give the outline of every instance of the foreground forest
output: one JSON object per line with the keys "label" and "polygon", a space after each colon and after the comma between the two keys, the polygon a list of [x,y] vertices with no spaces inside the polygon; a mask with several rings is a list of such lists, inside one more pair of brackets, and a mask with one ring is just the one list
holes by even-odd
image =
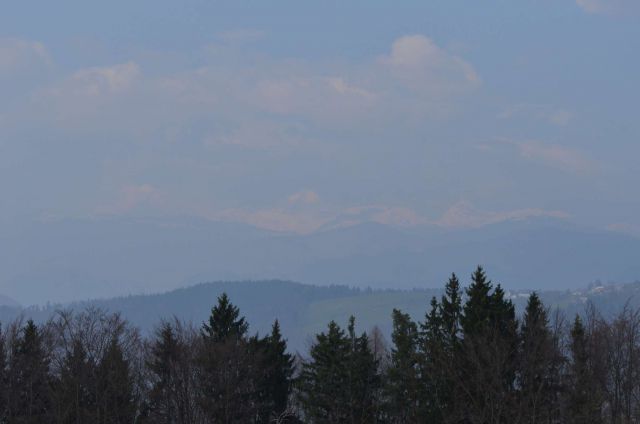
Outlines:
{"label": "foreground forest", "polygon": [[147,337],[121,316],[90,307],[79,312],[61,311],[43,324],[17,319],[4,325],[0,342],[0,423],[442,423],[631,423],[640,421],[640,312],[626,306],[613,317],[603,316],[594,306],[587,304],[585,314],[567,317],[547,309],[537,294],[531,294],[520,316],[500,285],[493,285],[479,266],[465,289],[453,274],[442,295],[425,301],[423,318],[417,321],[404,311],[393,309],[391,340],[387,340],[377,327],[367,332],[357,331],[355,317],[342,324],[331,321],[303,354],[291,355],[277,320],[267,335],[252,334],[242,312],[225,293],[219,297],[207,320],[198,327],[170,318],[157,324],[153,334]]}

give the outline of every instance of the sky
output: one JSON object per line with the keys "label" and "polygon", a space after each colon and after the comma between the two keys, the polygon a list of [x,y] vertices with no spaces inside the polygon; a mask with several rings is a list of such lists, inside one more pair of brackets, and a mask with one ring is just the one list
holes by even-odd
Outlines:
{"label": "sky", "polygon": [[110,216],[192,217],[243,223],[278,231],[310,233],[336,221],[357,222],[369,220],[402,227],[430,224],[451,227],[475,227],[515,218],[548,216],[590,227],[640,235],[640,118],[640,3],[634,0],[349,1],[274,1],[150,0],[95,2],[64,0],[52,2],[25,0],[4,5],[0,23],[0,228],[22,219],[53,219]]}

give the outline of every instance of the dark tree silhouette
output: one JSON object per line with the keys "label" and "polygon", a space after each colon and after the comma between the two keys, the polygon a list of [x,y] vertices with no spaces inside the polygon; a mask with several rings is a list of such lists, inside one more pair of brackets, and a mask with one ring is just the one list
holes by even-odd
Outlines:
{"label": "dark tree silhouette", "polygon": [[49,370],[49,356],[45,348],[40,328],[30,319],[21,330],[19,335],[12,346],[9,383],[9,404],[8,421],[15,423],[52,423],[53,417],[51,381]]}

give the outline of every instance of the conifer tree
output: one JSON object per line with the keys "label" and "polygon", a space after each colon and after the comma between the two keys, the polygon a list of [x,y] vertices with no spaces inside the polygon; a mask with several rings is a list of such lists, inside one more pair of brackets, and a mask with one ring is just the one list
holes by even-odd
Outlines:
{"label": "conifer tree", "polygon": [[56,385],[56,399],[58,420],[63,423],[76,424],[97,421],[96,413],[97,401],[95,387],[95,367],[88,361],[85,348],[80,340],[73,340],[71,350],[67,354],[62,365],[59,379]]}
{"label": "conifer tree", "polygon": [[488,331],[495,332],[502,337],[515,341],[517,330],[517,322],[515,318],[515,309],[513,303],[505,297],[505,293],[499,284],[493,289],[492,282],[488,280],[482,267],[478,266],[472,277],[472,284],[466,289],[467,299],[463,308],[463,313],[460,320],[463,332],[465,337],[481,334]]}
{"label": "conifer tree", "polygon": [[357,336],[355,332],[355,318],[352,316],[349,321],[348,330],[348,339],[350,347],[348,367],[349,381],[349,391],[351,418],[350,423],[374,423],[378,422],[380,413],[379,397],[380,377],[378,374],[378,362],[370,348],[369,339],[366,333]]}
{"label": "conifer tree", "polygon": [[118,340],[114,337],[111,341],[102,358],[97,370],[98,392],[98,412],[97,423],[102,424],[121,424],[134,422],[136,415],[136,404],[134,394],[134,383],[131,375],[129,363],[125,358],[121,347]]}
{"label": "conifer tree", "polygon": [[353,423],[377,423],[381,418],[381,384],[378,361],[370,347],[369,339],[366,332],[358,336],[355,331],[355,319],[351,316],[346,333],[333,321],[329,324],[328,331],[316,336],[316,342],[312,347],[309,361],[304,363],[298,382],[299,399],[303,408],[307,422],[318,423],[332,423],[336,422]]}
{"label": "conifer tree", "polygon": [[149,410],[148,414],[151,422],[171,424],[185,424],[193,422],[196,415],[195,407],[192,403],[192,371],[188,352],[189,346],[185,345],[184,341],[178,338],[177,331],[171,323],[165,321],[156,331],[156,335],[150,350],[147,366],[152,376],[152,386],[149,393]]}
{"label": "conifer tree", "polygon": [[162,423],[171,423],[178,422],[178,416],[177,407],[174,395],[176,391],[175,384],[177,381],[176,369],[175,365],[179,359],[179,350],[178,343],[175,337],[172,326],[168,323],[163,323],[156,331],[155,339],[150,350],[150,357],[147,361],[147,367],[151,372],[155,380],[149,394],[149,413],[155,422]]}
{"label": "conifer tree", "polygon": [[518,345],[519,341],[518,328],[518,321],[516,318],[515,307],[510,299],[505,299],[505,293],[500,284],[498,284],[495,289],[491,297],[491,304],[492,310],[490,320],[490,325],[494,330],[494,335],[498,340],[496,344],[501,348],[505,357],[504,370],[505,374],[504,379],[505,388],[512,391],[515,378],[517,363]]}
{"label": "conifer tree", "polygon": [[444,418],[446,401],[445,394],[447,387],[447,370],[451,368],[447,361],[447,343],[449,334],[444,333],[450,329],[445,327],[443,318],[442,307],[434,296],[431,301],[429,312],[425,315],[425,322],[421,324],[419,361],[420,391],[420,415],[430,423],[441,423]]}
{"label": "conifer tree", "polygon": [[5,422],[7,418],[8,406],[8,393],[9,385],[7,367],[7,361],[6,342],[4,334],[2,331],[2,327],[0,324],[0,423]]}
{"label": "conifer tree", "polygon": [[226,293],[218,298],[218,303],[212,310],[208,323],[203,324],[201,332],[203,342],[199,356],[200,380],[200,405],[209,421],[231,424],[252,422],[258,414],[261,407],[259,386],[260,374],[257,370],[260,361],[261,349],[254,349],[255,342],[251,343],[247,337],[248,325],[244,317],[240,316],[239,308],[232,304]]}
{"label": "conifer tree", "polygon": [[240,313],[239,308],[232,304],[227,294],[223,293],[218,299],[218,303],[211,311],[209,322],[203,324],[202,333],[204,338],[215,343],[223,342],[230,338],[241,339],[246,336],[248,329],[248,324],[244,317],[240,317]]}
{"label": "conifer tree", "polygon": [[505,298],[505,293],[500,284],[498,284],[491,295],[490,302],[490,325],[497,330],[500,335],[512,343],[512,346],[515,350],[517,341],[517,322],[515,314],[515,308],[511,300]]}
{"label": "conifer tree", "polygon": [[455,416],[456,411],[460,409],[456,404],[455,381],[460,379],[460,361],[462,304],[463,297],[460,282],[454,272],[445,285],[445,293],[441,299],[440,305],[442,345],[434,357],[433,373],[438,382],[438,393],[437,400],[442,420]]}
{"label": "conifer tree", "polygon": [[492,283],[488,280],[482,267],[479,265],[472,275],[472,283],[466,290],[467,299],[464,305],[461,320],[462,329],[466,337],[483,330],[489,323],[493,305],[491,293],[492,287]]}
{"label": "conifer tree", "polygon": [[589,347],[589,337],[582,322],[581,316],[576,315],[570,334],[571,338],[570,343],[571,358],[570,373],[570,381],[568,401],[568,410],[569,422],[576,424],[595,424],[603,422],[602,417],[601,410],[603,402],[601,387],[598,383],[594,372],[591,354]]}
{"label": "conifer tree", "polygon": [[260,386],[262,404],[261,421],[265,423],[271,422],[277,417],[282,417],[285,413],[289,405],[289,398],[291,391],[294,359],[292,355],[287,352],[287,346],[286,341],[282,336],[278,319],[273,323],[271,334],[263,339],[263,353],[259,371],[262,371],[263,377]]}
{"label": "conifer tree", "polygon": [[350,349],[349,341],[344,332],[335,322],[331,321],[326,332],[321,333],[316,335],[316,340],[310,351],[310,360],[304,363],[298,382],[299,399],[307,421],[315,424],[348,423],[351,417],[349,390],[349,373],[348,368]]}
{"label": "conifer tree", "polygon": [[460,398],[455,401],[460,407],[457,412],[462,414],[461,419],[475,423],[483,423],[487,421],[502,423],[512,422],[517,352],[517,322],[515,318],[515,310],[511,301],[504,298],[505,294],[499,285],[492,292],[492,283],[487,278],[480,265],[472,275],[472,282],[467,291],[467,299],[464,305],[461,320],[463,339],[459,362],[460,372],[456,373],[456,392]]}
{"label": "conifer tree", "polygon": [[547,313],[538,295],[534,292],[529,297],[523,318],[520,334],[520,344],[518,365],[519,407],[519,415],[522,422],[533,424],[552,421],[557,403],[557,393],[559,389],[559,383],[556,379],[557,375],[555,368],[558,364],[558,353],[549,327]]}
{"label": "conifer tree", "polygon": [[11,358],[12,379],[9,396],[9,421],[13,423],[37,424],[53,422],[52,402],[51,381],[49,377],[49,357],[44,346],[41,332],[37,325],[30,319],[21,330],[19,338],[15,343]]}
{"label": "conifer tree", "polygon": [[446,344],[449,349],[453,349],[458,342],[458,338],[460,329],[460,321],[462,313],[462,294],[459,281],[455,273],[453,273],[445,286],[445,293],[442,297],[441,302],[441,313],[442,329]]}
{"label": "conifer tree", "polygon": [[391,352],[391,362],[387,374],[387,408],[392,422],[408,424],[422,422],[420,416],[421,398],[418,349],[419,334],[417,325],[408,314],[403,313],[395,308],[392,315],[393,323],[392,341],[394,345]]}

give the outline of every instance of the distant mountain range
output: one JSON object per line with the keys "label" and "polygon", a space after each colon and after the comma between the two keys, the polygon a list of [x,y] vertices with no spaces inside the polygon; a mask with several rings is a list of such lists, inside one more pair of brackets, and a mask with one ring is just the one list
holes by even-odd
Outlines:
{"label": "distant mountain range", "polygon": [[164,291],[195,284],[202,281],[262,279],[269,278],[300,281],[318,285],[338,284],[356,287],[389,288],[439,288],[452,271],[465,276],[478,264],[483,264],[493,279],[512,289],[564,289],[582,287],[594,281],[630,282],[640,278],[640,239],[613,232],[589,230],[575,226],[562,219],[543,218],[511,221],[470,229],[450,229],[434,226],[399,228],[372,223],[364,223],[343,228],[335,228],[304,235],[272,233],[246,225],[195,219],[141,219],[106,218],[100,219],[24,222],[0,228],[0,292],[24,305],[71,301]]}
{"label": "distant mountain range", "polygon": [[[345,326],[350,315],[356,316],[358,331],[368,330],[377,325],[388,338],[391,331],[391,313],[394,307],[409,313],[417,320],[423,320],[431,298],[442,294],[442,289],[386,290],[356,289],[343,286],[315,286],[275,280],[249,282],[222,282],[201,284],[160,294],[131,296],[62,305],[52,305],[24,309],[14,306],[0,306],[0,321],[5,323],[19,316],[31,317],[40,322],[45,321],[59,309],[72,309],[77,311],[92,306],[120,313],[148,335],[162,319],[178,318],[199,326],[208,316],[219,295],[224,292],[228,293],[232,302],[239,306],[251,326],[251,332],[266,333],[275,319],[279,319],[284,334],[289,340],[291,350],[305,352],[314,334],[324,329],[331,319]],[[541,291],[541,298],[551,310],[559,309],[569,320],[577,313],[584,313],[587,302],[592,302],[607,318],[618,312],[626,305],[635,308],[640,307],[640,282],[631,284],[593,285],[586,289],[557,291]],[[513,301],[520,313],[523,309],[530,291],[512,290],[506,293]],[[461,278],[464,285],[468,284],[468,278]]]}

